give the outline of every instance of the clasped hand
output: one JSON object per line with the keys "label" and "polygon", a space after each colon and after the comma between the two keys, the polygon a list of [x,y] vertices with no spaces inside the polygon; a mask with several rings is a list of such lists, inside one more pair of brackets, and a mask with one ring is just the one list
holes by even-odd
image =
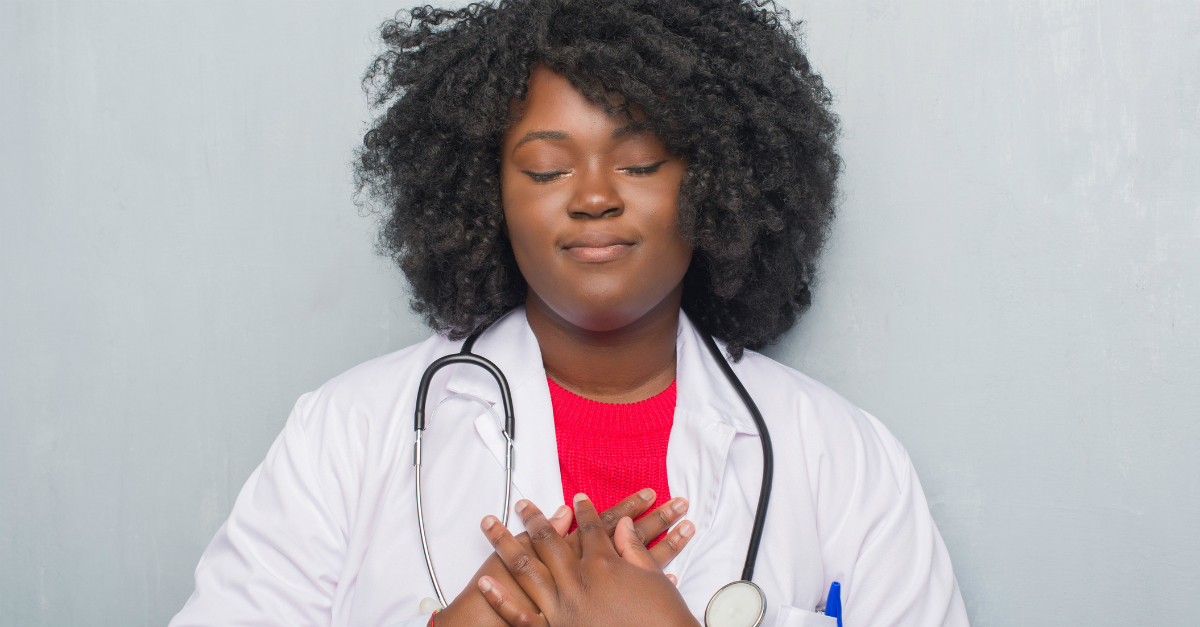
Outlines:
{"label": "clasped hand", "polygon": [[632,519],[627,516],[619,518],[611,541],[600,516],[586,495],[578,494],[574,500],[580,551],[576,552],[564,536],[563,517],[569,527],[569,516],[556,515],[555,525],[527,500],[518,501],[516,508],[528,531],[528,543],[519,542],[493,515],[483,518],[482,529],[523,594],[517,594],[494,577],[485,575],[478,579],[478,587],[494,610],[512,627],[574,627],[648,624],[669,626],[694,627],[698,624],[670,578],[662,572],[659,562],[639,537]]}

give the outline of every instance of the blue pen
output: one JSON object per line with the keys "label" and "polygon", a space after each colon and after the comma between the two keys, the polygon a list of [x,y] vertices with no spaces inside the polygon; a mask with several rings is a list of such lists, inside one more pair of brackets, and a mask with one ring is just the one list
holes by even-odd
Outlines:
{"label": "blue pen", "polygon": [[842,609],[840,597],[840,584],[837,582],[833,582],[830,589],[827,600],[825,610],[825,615],[833,617],[837,619],[837,626],[842,627]]}

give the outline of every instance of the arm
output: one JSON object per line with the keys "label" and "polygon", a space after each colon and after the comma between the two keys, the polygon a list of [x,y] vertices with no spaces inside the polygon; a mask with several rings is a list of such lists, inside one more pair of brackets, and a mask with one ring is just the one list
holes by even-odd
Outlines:
{"label": "arm", "polygon": [[230,515],[206,549],[195,572],[196,587],[190,599],[170,623],[171,627],[227,626],[252,624],[290,626],[325,625],[330,624],[332,604],[346,548],[341,522],[325,502],[310,458],[311,451],[302,420],[308,396],[301,398],[266,457],[241,490]]}
{"label": "arm", "polygon": [[891,494],[887,508],[876,520],[863,540],[861,551],[849,581],[843,584],[844,623],[849,624],[866,624],[884,626],[967,627],[968,619],[946,548],[931,516],[914,468],[906,453],[901,448],[902,461],[898,464],[895,490]]}

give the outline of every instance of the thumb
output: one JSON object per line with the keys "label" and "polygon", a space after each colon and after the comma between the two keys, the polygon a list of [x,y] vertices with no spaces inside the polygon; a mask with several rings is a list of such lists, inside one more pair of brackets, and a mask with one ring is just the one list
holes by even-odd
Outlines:
{"label": "thumb", "polygon": [[553,528],[557,531],[560,536],[566,536],[570,528],[573,518],[571,509],[568,506],[564,505],[559,507],[549,520]]}
{"label": "thumb", "polygon": [[662,572],[655,559],[646,548],[636,534],[632,520],[628,517],[623,517],[617,524],[613,539],[614,545],[619,555],[629,563],[637,567],[653,572]]}

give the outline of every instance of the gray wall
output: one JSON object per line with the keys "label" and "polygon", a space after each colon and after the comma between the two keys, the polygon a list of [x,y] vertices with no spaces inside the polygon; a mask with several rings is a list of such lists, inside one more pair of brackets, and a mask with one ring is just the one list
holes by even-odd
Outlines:
{"label": "gray wall", "polygon": [[[904,441],[916,463],[976,626],[1194,624],[1200,608],[1200,221],[1200,3],[1070,2],[863,2],[788,2],[806,26],[813,60],[837,98],[844,126],[844,199],[813,310],[771,355],[816,377],[881,418]],[[427,334],[409,312],[396,274],[372,254],[372,221],[354,208],[347,165],[367,115],[357,80],[373,49],[372,28],[399,5],[384,3],[0,2],[0,625],[162,625],[187,598],[195,562],[300,394],[354,364],[411,343]]]}

